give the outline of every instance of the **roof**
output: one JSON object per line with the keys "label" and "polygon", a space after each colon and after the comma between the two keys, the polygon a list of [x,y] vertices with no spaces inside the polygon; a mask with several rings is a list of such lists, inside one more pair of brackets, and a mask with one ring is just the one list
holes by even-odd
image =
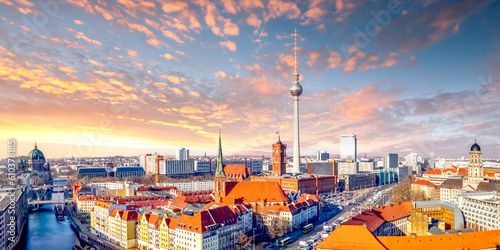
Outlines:
{"label": "roof", "polygon": [[424,175],[440,175],[442,174],[442,170],[440,169],[430,169],[426,170],[423,174]]}
{"label": "roof", "polygon": [[457,189],[461,189],[463,186],[463,180],[461,179],[446,179],[441,185],[442,188]]}
{"label": "roof", "polygon": [[243,182],[238,182],[226,196],[248,202],[256,202],[264,200],[268,202],[288,202],[289,200],[287,196],[277,182],[259,182],[241,181]]}
{"label": "roof", "polygon": [[420,249],[438,249],[442,250],[467,249],[486,249],[490,248],[494,249],[500,245],[500,230],[474,232],[466,233],[416,236],[388,236],[376,237],[371,234],[367,229],[362,226],[348,226],[342,225],[336,229],[322,242],[315,247],[318,249],[385,249],[397,250]]}
{"label": "roof", "polygon": [[145,170],[141,167],[117,167],[115,171],[116,172],[127,172],[134,171],[145,172]]}
{"label": "roof", "polygon": [[380,207],[373,211],[376,213],[382,218],[386,221],[393,221],[402,218],[407,217],[411,215],[411,211],[414,207],[412,202],[402,202],[402,203],[387,205],[389,206],[384,206]]}
{"label": "roof", "polygon": [[80,168],[78,171],[78,173],[96,173],[98,172],[107,173],[106,169],[104,168]]}
{"label": "roof", "polygon": [[457,234],[446,234],[438,235],[418,236],[412,239],[412,236],[392,236],[378,237],[378,240],[389,249],[399,250],[416,249],[438,249],[442,250],[469,249],[486,249],[491,248],[495,249],[500,243],[500,230],[496,230],[492,231],[485,231]]}
{"label": "roof", "polygon": [[488,182],[480,182],[478,185],[476,190],[481,191],[499,191],[500,193],[500,183],[498,183],[492,182],[491,180]]}
{"label": "roof", "polygon": [[417,185],[432,186],[436,186],[433,183],[427,180],[421,179],[415,181],[411,184],[413,185]]}
{"label": "roof", "polygon": [[347,226],[354,226],[352,225],[361,226],[366,225],[366,229],[370,230],[369,231],[369,232],[373,232],[377,230],[385,221],[382,217],[370,210],[365,210],[363,211],[342,224],[342,226],[346,225]]}
{"label": "roof", "polygon": [[386,249],[369,230],[365,227],[357,225],[341,225],[334,230],[327,238],[316,246],[316,249],[369,249],[373,250]]}
{"label": "roof", "polygon": [[224,167],[224,171],[226,175],[229,174],[235,174],[250,175],[251,171],[244,165],[246,164],[226,164]]}
{"label": "roof", "polygon": [[109,215],[110,217],[114,217],[118,214],[121,219],[127,221],[133,220],[137,220],[138,216],[137,212],[135,211],[126,211],[119,209],[116,208],[112,210]]}
{"label": "roof", "polygon": [[179,219],[176,226],[178,230],[179,229],[185,230],[197,233],[204,233],[211,230],[215,229],[223,224],[226,225],[230,225],[236,223],[238,219],[236,215],[231,209],[226,206],[211,209],[202,211],[192,216],[186,215],[183,214]]}

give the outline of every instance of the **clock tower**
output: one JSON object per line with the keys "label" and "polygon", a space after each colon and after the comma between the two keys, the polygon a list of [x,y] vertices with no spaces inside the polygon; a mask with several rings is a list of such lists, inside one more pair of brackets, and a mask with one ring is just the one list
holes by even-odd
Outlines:
{"label": "clock tower", "polygon": [[275,174],[279,176],[280,176],[286,173],[286,161],[285,163],[286,157],[286,149],[287,145],[282,143],[279,136],[278,135],[278,139],[277,143],[272,145],[273,153],[273,160],[271,174]]}

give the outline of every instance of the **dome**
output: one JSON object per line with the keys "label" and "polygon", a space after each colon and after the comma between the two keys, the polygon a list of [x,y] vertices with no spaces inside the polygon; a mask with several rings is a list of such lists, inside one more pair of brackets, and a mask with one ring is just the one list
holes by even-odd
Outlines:
{"label": "dome", "polygon": [[43,154],[40,150],[37,149],[37,145],[35,143],[35,148],[29,153],[27,158],[29,161],[29,159],[33,160],[37,159],[41,159],[45,160],[45,158]]}
{"label": "dome", "polygon": [[471,150],[469,151],[481,151],[480,146],[476,143],[475,143],[471,146]]}
{"label": "dome", "polygon": [[302,89],[301,85],[297,83],[295,84],[293,84],[290,89],[290,92],[292,96],[299,96],[301,95],[303,90]]}

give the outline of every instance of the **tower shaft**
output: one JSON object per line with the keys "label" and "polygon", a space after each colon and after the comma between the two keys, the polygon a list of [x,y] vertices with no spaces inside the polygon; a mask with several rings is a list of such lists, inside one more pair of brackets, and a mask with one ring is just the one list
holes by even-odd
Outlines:
{"label": "tower shaft", "polygon": [[298,96],[294,96],[294,142],[293,163],[293,172],[297,174],[300,173],[300,147],[299,126],[299,98]]}

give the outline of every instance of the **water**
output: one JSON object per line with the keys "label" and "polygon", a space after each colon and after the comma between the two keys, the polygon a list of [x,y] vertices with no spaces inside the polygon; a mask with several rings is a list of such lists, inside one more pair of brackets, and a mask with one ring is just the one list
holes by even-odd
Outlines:
{"label": "water", "polygon": [[[73,230],[67,216],[64,221],[57,221],[54,212],[54,205],[50,204],[46,204],[41,206],[39,210],[28,214],[28,226],[22,241],[19,245],[19,249],[36,250],[53,250],[51,249],[71,250],[74,245],[79,243],[78,238]],[[64,199],[64,193],[54,193],[52,195],[52,200],[59,200]],[[60,185],[64,186],[68,184],[66,180],[59,181],[54,179],[54,185]]]}

